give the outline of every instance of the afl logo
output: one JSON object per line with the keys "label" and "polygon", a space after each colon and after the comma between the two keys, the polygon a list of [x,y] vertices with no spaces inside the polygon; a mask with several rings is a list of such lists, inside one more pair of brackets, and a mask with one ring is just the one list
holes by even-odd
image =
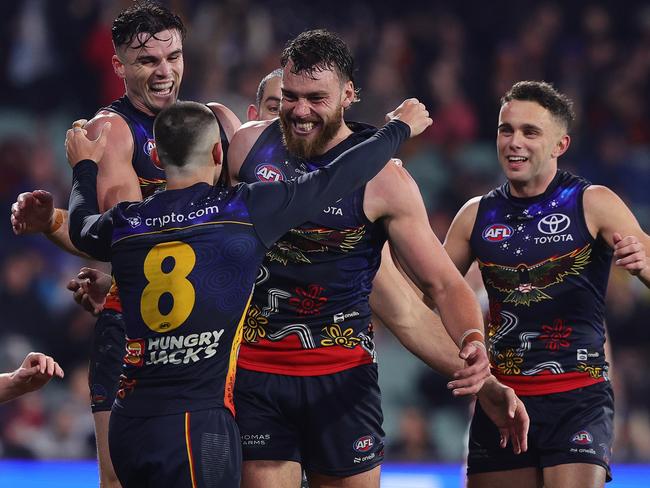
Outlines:
{"label": "afl logo", "polygon": [[147,156],[151,157],[151,153],[152,151],[155,147],[155,143],[154,139],[148,139],[145,143],[143,147],[143,150]]}
{"label": "afl logo", "polygon": [[587,431],[583,430],[574,434],[571,439],[572,443],[580,445],[585,445],[592,444],[593,440],[592,435]]}
{"label": "afl logo", "polygon": [[569,217],[563,214],[550,214],[541,219],[538,224],[538,229],[541,233],[549,235],[557,234],[563,232],[569,227],[571,222]]}
{"label": "afl logo", "polygon": [[279,169],[273,165],[269,164],[259,164],[255,170],[255,174],[258,180],[266,182],[283,181],[286,179]]}
{"label": "afl logo", "polygon": [[353,445],[353,449],[357,452],[363,453],[364,452],[368,452],[374,445],[374,437],[371,435],[366,435],[354,441]]}
{"label": "afl logo", "polygon": [[485,241],[492,242],[500,242],[509,239],[513,234],[513,230],[510,226],[503,224],[492,224],[484,229],[482,236]]}

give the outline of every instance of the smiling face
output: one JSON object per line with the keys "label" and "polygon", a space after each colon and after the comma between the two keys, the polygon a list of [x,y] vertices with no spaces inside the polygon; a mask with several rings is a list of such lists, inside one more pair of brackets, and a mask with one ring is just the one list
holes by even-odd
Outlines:
{"label": "smiling face", "polygon": [[268,80],[265,85],[257,116],[257,120],[269,120],[278,117],[279,113],[281,97],[281,92],[280,88],[281,84],[281,77],[275,76]]}
{"label": "smiling face", "polygon": [[[130,100],[136,108],[150,115],[155,115],[164,108],[174,103],[177,99],[183,72],[182,37],[176,29],[160,31],[148,39],[149,34],[139,34],[129,46],[120,46],[113,58],[113,64],[116,74],[125,80],[126,92]],[[146,40],[145,44],[141,47],[141,43]]]}
{"label": "smiling face", "polygon": [[354,99],[354,89],[351,81],[343,82],[336,71],[332,69],[315,70],[312,74],[291,72],[293,64],[289,62],[283,71],[282,86],[282,99],[280,109],[280,119],[284,139],[290,153],[301,158],[308,158],[323,154],[347,136],[349,129],[343,123],[344,108],[350,105]]}
{"label": "smiling face", "polygon": [[497,133],[497,150],[500,164],[510,183],[512,193],[516,196],[526,197],[543,193],[557,172],[557,159],[568,149],[570,141],[564,124],[538,103],[531,101],[512,100],[502,105],[499,116],[499,123]]}

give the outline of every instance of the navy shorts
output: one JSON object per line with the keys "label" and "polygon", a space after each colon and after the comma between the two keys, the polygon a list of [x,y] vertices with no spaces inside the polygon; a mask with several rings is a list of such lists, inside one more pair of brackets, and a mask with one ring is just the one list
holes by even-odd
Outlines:
{"label": "navy shorts", "polygon": [[564,464],[579,463],[596,464],[606,469],[607,481],[611,480],[610,460],[613,437],[614,400],[610,382],[602,382],[590,386],[565,392],[539,396],[521,396],[530,417],[528,452],[516,455],[512,452],[510,445],[504,449],[499,447],[499,432],[477,403],[470,429],[468,464],[468,475],[486,472],[502,471],[530,467],[542,468]]}
{"label": "navy shorts", "polygon": [[127,417],[115,412],[111,414],[109,426],[109,443],[111,460],[123,488],[239,488],[242,463],[239,431],[231,413],[223,407],[168,415],[145,417]]}
{"label": "navy shorts", "polygon": [[377,364],[370,364],[352,368],[338,373],[319,376],[290,376],[257,372],[238,368],[235,388],[236,419],[240,429],[244,461],[261,460],[283,460],[299,462],[309,472],[338,477],[349,476],[370,470],[382,462],[384,455],[384,436],[380,392],[377,380]]}
{"label": "navy shorts", "polygon": [[103,411],[110,411],[116,396],[125,352],[126,337],[124,320],[121,313],[111,310],[103,310],[96,323],[93,334],[93,341],[90,358],[89,371],[89,384],[91,399],[91,409],[93,413]]}

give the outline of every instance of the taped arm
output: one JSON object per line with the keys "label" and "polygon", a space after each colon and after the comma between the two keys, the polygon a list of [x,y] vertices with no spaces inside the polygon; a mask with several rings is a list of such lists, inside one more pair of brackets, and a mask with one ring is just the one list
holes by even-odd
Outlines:
{"label": "taped arm", "polygon": [[391,246],[400,265],[407,275],[435,306],[439,312],[446,329],[456,344],[460,345],[465,333],[471,329],[482,329],[483,321],[479,305],[471,289],[456,268],[430,227],[423,202],[418,187],[404,168],[392,165],[368,186],[364,208],[370,219],[383,217]]}
{"label": "taped arm", "polygon": [[407,349],[433,369],[449,378],[457,371],[464,367],[464,361],[458,357],[458,348],[445,329],[439,316],[426,306],[406,281],[393,262],[387,243],[382,251],[381,265],[373,282],[372,292],[370,296],[370,304],[373,312]]}

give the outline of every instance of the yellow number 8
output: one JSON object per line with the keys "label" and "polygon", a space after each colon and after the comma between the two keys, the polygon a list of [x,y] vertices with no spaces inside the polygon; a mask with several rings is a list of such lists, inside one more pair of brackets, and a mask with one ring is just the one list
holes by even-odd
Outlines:
{"label": "yellow number 8", "polygon": [[[142,294],[140,306],[141,315],[146,325],[152,330],[158,332],[167,332],[181,326],[189,316],[195,303],[195,291],[193,285],[186,279],[196,263],[196,256],[192,248],[188,244],[178,241],[157,244],[148,253],[144,262],[144,273],[148,283]],[[164,315],[160,312],[159,303],[161,296],[166,293],[172,294],[173,305],[170,311]],[[162,271],[163,261],[168,258],[173,258],[173,266],[169,272]]]}

